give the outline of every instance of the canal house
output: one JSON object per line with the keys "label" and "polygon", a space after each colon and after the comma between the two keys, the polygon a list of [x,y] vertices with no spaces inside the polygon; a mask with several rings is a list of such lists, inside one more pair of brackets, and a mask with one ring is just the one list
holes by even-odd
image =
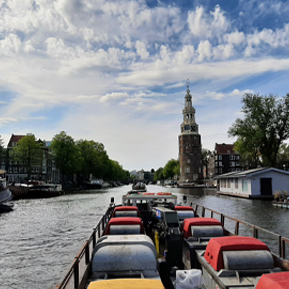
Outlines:
{"label": "canal house", "polygon": [[220,175],[215,177],[218,182],[218,193],[226,195],[230,195],[239,197],[250,198],[273,198],[275,192],[280,191],[285,191],[289,192],[289,172],[287,171],[274,168],[260,168],[243,171],[238,171]]}

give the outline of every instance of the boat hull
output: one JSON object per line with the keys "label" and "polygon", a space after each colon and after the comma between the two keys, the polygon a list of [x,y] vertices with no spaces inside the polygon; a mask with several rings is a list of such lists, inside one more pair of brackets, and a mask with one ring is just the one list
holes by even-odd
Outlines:
{"label": "boat hull", "polygon": [[15,200],[22,199],[44,198],[49,198],[59,196],[64,194],[64,191],[60,190],[56,190],[52,188],[31,187],[15,186],[16,185],[12,186],[9,187],[13,195],[13,199]]}

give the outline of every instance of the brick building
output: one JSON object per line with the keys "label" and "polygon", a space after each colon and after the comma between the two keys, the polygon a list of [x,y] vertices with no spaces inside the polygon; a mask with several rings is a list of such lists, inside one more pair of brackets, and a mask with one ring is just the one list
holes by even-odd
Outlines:
{"label": "brick building", "polygon": [[180,175],[179,184],[186,183],[197,183],[203,181],[202,156],[201,137],[199,133],[199,129],[197,124],[195,120],[195,109],[192,105],[192,97],[190,94],[189,85],[187,88],[187,93],[185,97],[185,105],[183,111],[183,121],[181,125],[181,133],[179,136],[179,153],[180,171]]}
{"label": "brick building", "polygon": [[216,142],[215,146],[215,150],[214,154],[215,160],[215,175],[225,174],[226,173],[236,171],[241,171],[242,169],[240,161],[240,156],[238,152],[234,150],[234,144],[228,144],[222,143],[224,144],[217,144]]}

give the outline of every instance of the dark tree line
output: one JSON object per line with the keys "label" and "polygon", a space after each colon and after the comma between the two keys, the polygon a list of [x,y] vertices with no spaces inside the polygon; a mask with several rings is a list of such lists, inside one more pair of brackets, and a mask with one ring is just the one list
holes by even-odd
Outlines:
{"label": "dark tree line", "polygon": [[55,166],[60,172],[62,182],[65,182],[74,174],[78,176],[79,183],[90,179],[90,176],[110,181],[127,181],[129,178],[129,172],[123,169],[121,165],[116,161],[110,159],[103,144],[90,140],[80,140],[76,141],[63,131],[54,136],[50,146],[46,147],[43,142],[39,140],[37,141],[34,135],[27,135],[21,138],[17,144],[9,152],[11,158],[22,163],[26,168],[29,180],[30,178],[33,167],[42,163],[43,159],[43,150],[46,149],[51,156]]}

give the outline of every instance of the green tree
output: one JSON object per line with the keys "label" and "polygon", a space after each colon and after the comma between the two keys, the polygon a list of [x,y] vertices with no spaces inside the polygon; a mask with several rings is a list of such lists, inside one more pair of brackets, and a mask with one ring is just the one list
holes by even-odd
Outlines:
{"label": "green tree", "polygon": [[10,152],[10,157],[14,160],[22,163],[24,168],[26,168],[28,180],[31,179],[31,175],[34,167],[36,166],[41,167],[42,165],[43,148],[43,144],[41,141],[37,141],[34,135],[32,133],[31,135],[27,135],[21,138],[17,143],[12,149]]}
{"label": "green tree", "polygon": [[256,156],[255,161],[259,161],[262,166],[269,166],[276,167],[278,153],[281,145],[289,136],[289,94],[280,99],[273,95],[267,96],[263,96],[251,94],[245,94],[242,100],[243,105],[242,110],[244,114],[244,118],[237,118],[234,124],[229,128],[228,133],[230,137],[237,137],[237,143],[236,148],[242,157],[244,156],[251,157]]}
{"label": "green tree", "polygon": [[129,177],[129,172],[124,170],[123,169],[121,165],[116,161],[112,160],[109,160],[109,170],[107,174],[106,179],[112,180],[115,181],[127,181]]}
{"label": "green tree", "polygon": [[75,143],[74,139],[66,134],[67,133],[63,131],[58,134],[54,136],[50,147],[52,152],[54,161],[56,166],[60,171],[62,182],[65,182],[67,176],[76,173],[78,173],[83,162],[80,151]]}
{"label": "green tree", "polygon": [[163,175],[165,179],[173,178],[175,175],[179,175],[180,174],[180,170],[179,161],[177,160],[172,159],[168,161],[163,170]]}
{"label": "green tree", "polygon": [[210,158],[214,155],[213,154],[210,150],[206,149],[202,149],[202,163],[204,167],[205,165],[206,171],[206,177],[208,177],[208,166]]}
{"label": "green tree", "polygon": [[280,148],[278,155],[277,162],[278,160],[278,168],[283,169],[284,169],[288,170],[289,154],[289,145],[284,143],[284,144],[281,145]]}
{"label": "green tree", "polygon": [[76,144],[81,154],[82,160],[80,169],[80,173],[82,174],[85,179],[88,179],[90,174],[97,178],[103,178],[108,171],[109,167],[109,159],[106,152],[103,144],[92,141],[85,140],[81,140],[76,142]]}
{"label": "green tree", "polygon": [[162,180],[164,179],[163,172],[163,168],[161,167],[155,171],[154,177],[154,181],[157,182],[158,180]]}

